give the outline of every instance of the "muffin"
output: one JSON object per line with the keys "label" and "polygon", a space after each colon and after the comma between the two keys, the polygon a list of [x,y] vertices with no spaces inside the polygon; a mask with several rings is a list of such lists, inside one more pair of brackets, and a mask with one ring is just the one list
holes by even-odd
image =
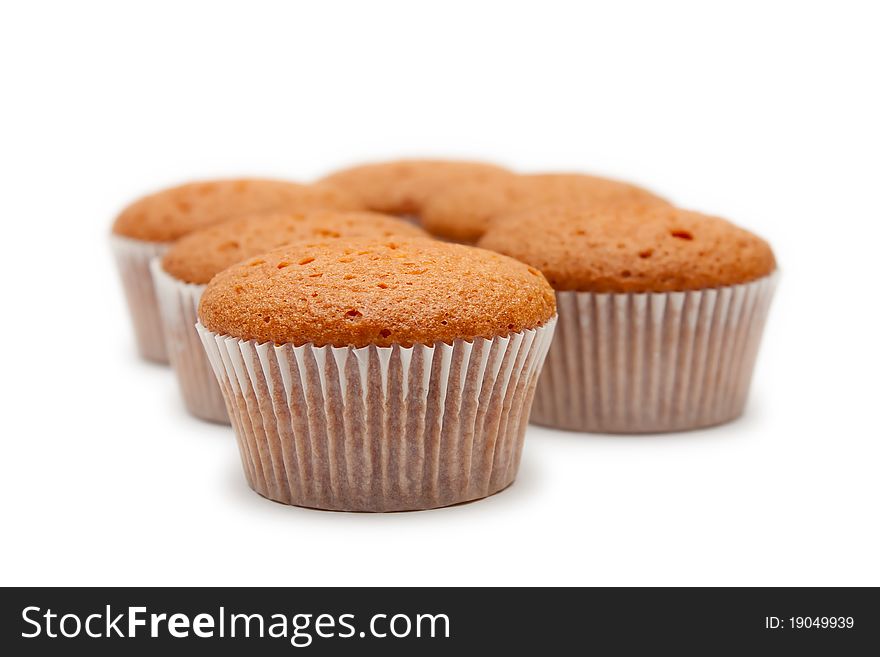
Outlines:
{"label": "muffin", "polygon": [[239,179],[192,183],[164,190],[142,198],[123,210],[113,224],[111,242],[133,323],[139,352],[143,358],[159,362],[168,362],[149,265],[151,259],[163,253],[171,243],[194,230],[234,217],[261,212],[281,210],[330,209],[350,210],[359,208],[359,204],[348,194],[331,186],[306,186],[284,181]]}
{"label": "muffin", "polygon": [[420,210],[424,228],[437,237],[463,243],[474,243],[482,236],[493,217],[533,207],[567,205],[579,207],[622,203],[639,205],[668,204],[665,200],[644,189],[628,183],[582,174],[551,173],[489,178],[467,181],[428,197]]}
{"label": "muffin", "polygon": [[194,416],[210,421],[230,423],[224,400],[195,328],[198,303],[206,284],[219,272],[249,257],[301,240],[330,240],[345,237],[371,237],[379,239],[398,237],[428,237],[421,229],[401,220],[381,214],[362,212],[315,211],[304,213],[285,212],[244,217],[213,225],[185,236],[172,245],[161,259],[153,259],[152,268],[169,359],[178,379],[185,406]]}
{"label": "muffin", "polygon": [[249,485],[261,495],[283,503],[323,509],[354,511],[395,511],[425,509],[478,499],[505,489],[516,477],[533,392],[555,325],[555,303],[552,289],[538,270],[493,252],[430,240],[352,239],[321,243],[299,243],[255,257],[219,273],[206,288],[199,306],[199,331],[228,403]]}
{"label": "muffin", "polygon": [[514,175],[497,165],[475,162],[443,160],[399,160],[360,165],[336,172],[324,178],[323,182],[330,183],[347,191],[356,197],[367,209],[412,219],[418,221],[422,213],[423,205],[435,194],[444,192],[458,185],[475,182],[481,183],[506,179]]}
{"label": "muffin", "polygon": [[555,289],[559,315],[558,329],[537,391],[532,418],[536,423],[558,428],[590,432],[633,433],[687,430],[728,422],[743,413],[760,339],[777,278],[774,255],[766,241],[724,220],[672,207],[623,205],[589,210],[570,207],[548,207],[495,218],[478,244],[513,257],[541,270]]}

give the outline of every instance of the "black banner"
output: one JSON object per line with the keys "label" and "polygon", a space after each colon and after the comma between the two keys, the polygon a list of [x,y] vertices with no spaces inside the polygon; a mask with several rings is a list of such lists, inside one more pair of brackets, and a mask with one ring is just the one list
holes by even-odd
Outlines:
{"label": "black banner", "polygon": [[573,654],[599,649],[621,654],[644,650],[707,655],[736,650],[796,651],[800,654],[860,654],[880,648],[880,598],[876,589],[808,588],[778,589],[635,589],[459,589],[248,588],[186,589],[152,588],[23,588],[2,590],[2,647],[7,655],[80,653],[94,655],[149,654],[324,654],[444,655],[477,648],[514,654]]}

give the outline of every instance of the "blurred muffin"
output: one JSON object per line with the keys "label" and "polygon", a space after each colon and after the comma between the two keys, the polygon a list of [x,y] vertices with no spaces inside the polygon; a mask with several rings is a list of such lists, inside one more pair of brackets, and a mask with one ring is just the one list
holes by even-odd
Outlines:
{"label": "blurred muffin", "polygon": [[534,207],[569,205],[579,208],[613,204],[634,204],[639,206],[656,204],[669,205],[665,200],[648,191],[628,183],[582,174],[549,173],[465,181],[428,198],[423,205],[421,215],[424,228],[437,237],[464,243],[474,243],[482,236],[493,217]]}
{"label": "blurred muffin", "polygon": [[279,210],[335,209],[342,210],[359,209],[359,203],[346,193],[329,185],[309,186],[279,180],[238,179],[189,183],[152,194],[138,200],[123,210],[113,224],[111,242],[133,323],[139,351],[143,358],[166,363],[167,358],[153,285],[149,269],[150,260],[164,252],[170,243],[197,229],[242,215]]}
{"label": "blurred muffin", "polygon": [[242,260],[287,244],[304,240],[328,240],[353,237],[370,237],[381,239],[399,237],[428,237],[420,228],[390,216],[367,212],[324,211],[299,213],[284,212],[244,217],[223,222],[189,234],[172,245],[161,259],[153,261],[153,274],[169,358],[178,380],[185,405],[191,414],[206,420],[229,423],[229,418],[221,392],[196,330],[198,303],[206,284],[218,273]]}
{"label": "blurred muffin", "polygon": [[330,183],[352,193],[367,209],[417,220],[421,217],[423,205],[435,194],[445,192],[461,184],[476,182],[480,183],[505,179],[513,175],[507,170],[495,165],[475,162],[444,160],[400,160],[365,164],[335,172],[324,178],[323,182]]}
{"label": "blurred muffin", "polygon": [[548,207],[496,217],[478,244],[509,255],[541,270],[556,291],[559,319],[557,332],[536,396],[533,420],[540,424],[579,431],[632,433],[683,430],[724,423],[741,415],[745,405],[753,367],[776,278],[776,260],[767,242],[725,220],[667,206],[624,204],[599,208]]}
{"label": "blurred muffin", "polygon": [[506,488],[516,477],[534,386],[553,331],[555,309],[552,289],[537,270],[492,252],[429,240],[348,239],[316,244],[299,243],[258,256],[219,273],[206,288],[199,307],[200,333],[207,353],[221,381],[237,436],[248,483],[260,494],[280,502],[324,509],[356,511],[391,511],[425,509],[481,498]]}

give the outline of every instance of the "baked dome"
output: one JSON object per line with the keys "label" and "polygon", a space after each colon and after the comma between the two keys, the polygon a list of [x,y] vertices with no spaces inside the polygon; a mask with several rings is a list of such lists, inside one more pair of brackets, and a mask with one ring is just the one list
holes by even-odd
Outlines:
{"label": "baked dome", "polygon": [[123,210],[114,223],[112,230],[114,234],[139,240],[154,242],[171,242],[193,231],[215,223],[245,215],[281,210],[300,211],[319,209],[352,210],[361,209],[360,203],[349,194],[330,185],[303,185],[287,181],[258,179],[238,179],[189,183],[157,192],[141,198]]}
{"label": "baked dome", "polygon": [[297,213],[283,212],[243,217],[207,227],[183,237],[172,245],[162,259],[162,268],[176,279],[192,284],[206,284],[219,272],[245,259],[297,241],[322,241],[339,238],[370,237],[380,239],[396,237],[428,237],[427,233],[412,224],[391,216],[368,212],[319,211]]}
{"label": "baked dome", "polygon": [[323,182],[331,183],[349,192],[359,199],[366,209],[402,216],[420,216],[424,205],[431,196],[467,182],[480,182],[510,177],[514,174],[501,167],[487,163],[446,160],[399,160],[364,164],[339,171],[324,178]]}
{"label": "baked dome", "polygon": [[649,204],[669,204],[665,200],[646,190],[631,184],[615,180],[582,174],[550,173],[466,181],[426,200],[422,209],[421,219],[426,230],[439,237],[465,243],[475,243],[484,233],[492,219],[498,215],[537,206],[554,205],[571,205],[578,207],[624,203]]}
{"label": "baked dome", "polygon": [[445,343],[482,337],[489,339],[541,326],[555,314],[555,299],[552,288],[537,270],[507,257],[486,250],[424,239],[386,240],[363,238],[319,243],[297,243],[248,260],[218,274],[205,289],[200,302],[199,317],[204,326],[215,333],[264,342],[361,347]]}
{"label": "baked dome", "polygon": [[511,256],[541,270],[555,289],[602,293],[659,292],[695,290],[745,283],[773,273],[777,265],[771,248],[763,239],[723,219],[668,206],[617,205],[602,208],[546,207],[497,217],[479,242],[480,246]]}

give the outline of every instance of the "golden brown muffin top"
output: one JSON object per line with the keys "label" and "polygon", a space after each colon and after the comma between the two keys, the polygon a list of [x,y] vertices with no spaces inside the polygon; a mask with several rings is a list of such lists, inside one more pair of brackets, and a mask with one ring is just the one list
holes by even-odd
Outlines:
{"label": "golden brown muffin top", "polygon": [[351,195],[330,185],[303,185],[287,181],[256,179],[237,179],[189,183],[157,192],[140,199],[124,209],[114,222],[112,233],[134,239],[155,242],[170,242],[203,227],[240,216],[273,211],[302,211],[316,209],[356,210],[362,207]]}
{"label": "golden brown muffin top", "polygon": [[321,243],[295,243],[248,260],[218,274],[204,290],[199,309],[200,322],[213,332],[263,342],[362,347],[425,344],[483,337],[489,339],[541,326],[556,313],[553,290],[537,269],[490,251],[426,239],[386,240],[362,238]]}
{"label": "golden brown muffin top", "polygon": [[324,178],[323,182],[334,184],[356,196],[366,209],[401,216],[419,216],[427,199],[434,194],[468,181],[484,181],[507,177],[514,174],[496,165],[476,162],[444,160],[400,160],[365,164],[335,172]]}
{"label": "golden brown muffin top", "polygon": [[465,243],[474,243],[482,236],[493,217],[533,206],[569,204],[576,206],[587,206],[612,203],[667,204],[665,200],[642,188],[624,182],[582,174],[550,173],[506,177],[466,182],[427,199],[422,210],[422,222],[426,230],[439,237]]}
{"label": "golden brown muffin top", "polygon": [[696,290],[743,283],[771,274],[777,267],[772,250],[764,240],[726,220],[668,206],[621,205],[598,208],[550,207],[497,216],[478,245],[516,258],[541,270],[555,289],[603,293],[660,292]]}
{"label": "golden brown muffin top", "polygon": [[340,238],[369,237],[380,239],[396,237],[428,237],[427,233],[415,225],[391,216],[368,212],[315,211],[304,213],[276,213],[243,217],[204,228],[181,238],[167,251],[162,260],[163,269],[178,280],[195,284],[206,284],[217,273],[243,260],[291,243],[301,241],[322,241]]}

